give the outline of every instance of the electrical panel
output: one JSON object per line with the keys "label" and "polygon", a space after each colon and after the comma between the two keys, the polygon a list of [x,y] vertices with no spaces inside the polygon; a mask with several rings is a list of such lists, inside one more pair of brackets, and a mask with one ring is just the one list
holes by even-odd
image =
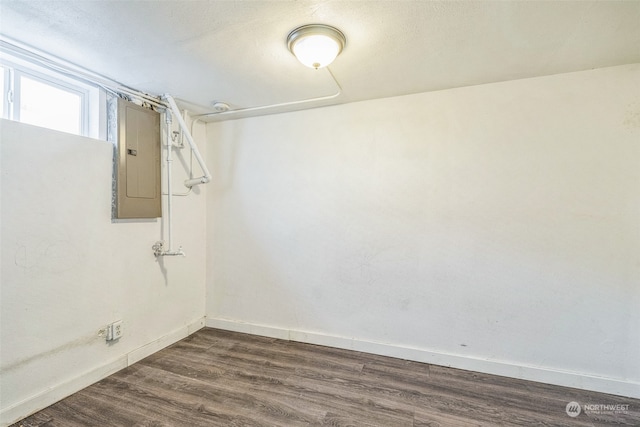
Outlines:
{"label": "electrical panel", "polygon": [[110,101],[109,138],[115,145],[115,158],[113,216],[119,219],[146,218],[156,218],[162,216],[161,201],[161,136],[160,113],[148,108],[143,107],[120,98],[114,98]]}

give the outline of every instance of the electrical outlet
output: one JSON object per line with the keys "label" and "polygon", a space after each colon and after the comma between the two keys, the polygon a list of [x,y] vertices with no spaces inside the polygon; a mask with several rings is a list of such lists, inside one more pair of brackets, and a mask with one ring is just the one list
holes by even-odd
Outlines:
{"label": "electrical outlet", "polygon": [[107,332],[106,336],[106,340],[109,341],[117,340],[122,337],[123,333],[123,324],[122,320],[119,320],[107,326],[106,331]]}
{"label": "electrical outlet", "polygon": [[123,323],[120,319],[120,321],[115,322],[111,325],[113,330],[112,335],[114,340],[121,338],[123,334]]}

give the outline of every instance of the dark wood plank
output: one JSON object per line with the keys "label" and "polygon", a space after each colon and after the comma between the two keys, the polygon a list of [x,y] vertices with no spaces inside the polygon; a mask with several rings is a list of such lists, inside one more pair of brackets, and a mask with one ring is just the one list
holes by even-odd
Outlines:
{"label": "dark wood plank", "polygon": [[[351,351],[212,329],[204,329],[183,340],[17,423],[13,427],[160,426],[380,426],[399,427],[452,426],[573,426],[640,425],[640,400],[454,369]],[[596,414],[584,412],[572,419],[564,411],[569,401],[597,404],[627,404],[629,408],[626,414],[605,413]]]}

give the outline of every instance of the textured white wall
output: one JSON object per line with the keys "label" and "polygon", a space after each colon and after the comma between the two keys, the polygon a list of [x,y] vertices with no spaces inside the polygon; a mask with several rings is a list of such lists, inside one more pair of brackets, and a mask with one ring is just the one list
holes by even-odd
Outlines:
{"label": "textured white wall", "polygon": [[433,362],[640,397],[640,65],[633,65],[385,99],[208,125],[209,162],[216,174],[208,198],[208,325],[374,351]]}
{"label": "textured white wall", "polygon": [[[79,387],[83,387],[107,373],[124,366],[198,327],[204,314],[205,274],[205,243],[203,235],[206,222],[204,196],[176,198],[174,232],[176,242],[184,246],[187,258],[168,258],[158,263],[150,247],[161,238],[162,220],[127,221],[111,223],[112,144],[9,121],[1,121],[2,197],[1,365],[0,400],[2,404],[2,422],[6,423],[32,410],[41,408]],[[97,333],[107,324],[120,319],[124,321],[124,335],[117,343],[108,344]],[[175,159],[176,184],[186,176]],[[204,140],[204,126],[196,126],[196,140]]]}

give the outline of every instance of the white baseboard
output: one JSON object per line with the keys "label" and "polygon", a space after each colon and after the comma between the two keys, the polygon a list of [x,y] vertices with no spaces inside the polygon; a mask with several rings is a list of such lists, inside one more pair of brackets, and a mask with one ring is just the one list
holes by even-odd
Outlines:
{"label": "white baseboard", "polygon": [[291,330],[263,325],[253,324],[218,318],[207,318],[205,326],[214,328],[300,342],[358,351],[460,369],[569,387],[634,398],[640,398],[640,383],[613,378],[601,377],[580,373],[556,370],[542,367],[519,365],[501,361],[475,358],[457,355],[435,352],[429,350],[361,340],[352,338],[330,335],[320,333]]}
{"label": "white baseboard", "polygon": [[185,338],[205,326],[205,319],[202,318],[184,327],[179,328],[164,336],[132,351],[127,354],[127,367],[160,350],[176,342]]}
{"label": "white baseboard", "polygon": [[42,391],[22,401],[0,410],[0,426],[5,427],[53,404],[114,373],[131,365],[144,358],[186,337],[205,326],[205,319],[201,318],[190,324],[177,329],[162,337],[119,357],[115,360],[108,362],[78,376]]}
{"label": "white baseboard", "polygon": [[55,403],[88,386],[118,371],[127,367],[127,359],[125,355],[82,374],[74,378],[42,391],[24,400],[4,409],[0,413],[0,426],[5,427]]}

